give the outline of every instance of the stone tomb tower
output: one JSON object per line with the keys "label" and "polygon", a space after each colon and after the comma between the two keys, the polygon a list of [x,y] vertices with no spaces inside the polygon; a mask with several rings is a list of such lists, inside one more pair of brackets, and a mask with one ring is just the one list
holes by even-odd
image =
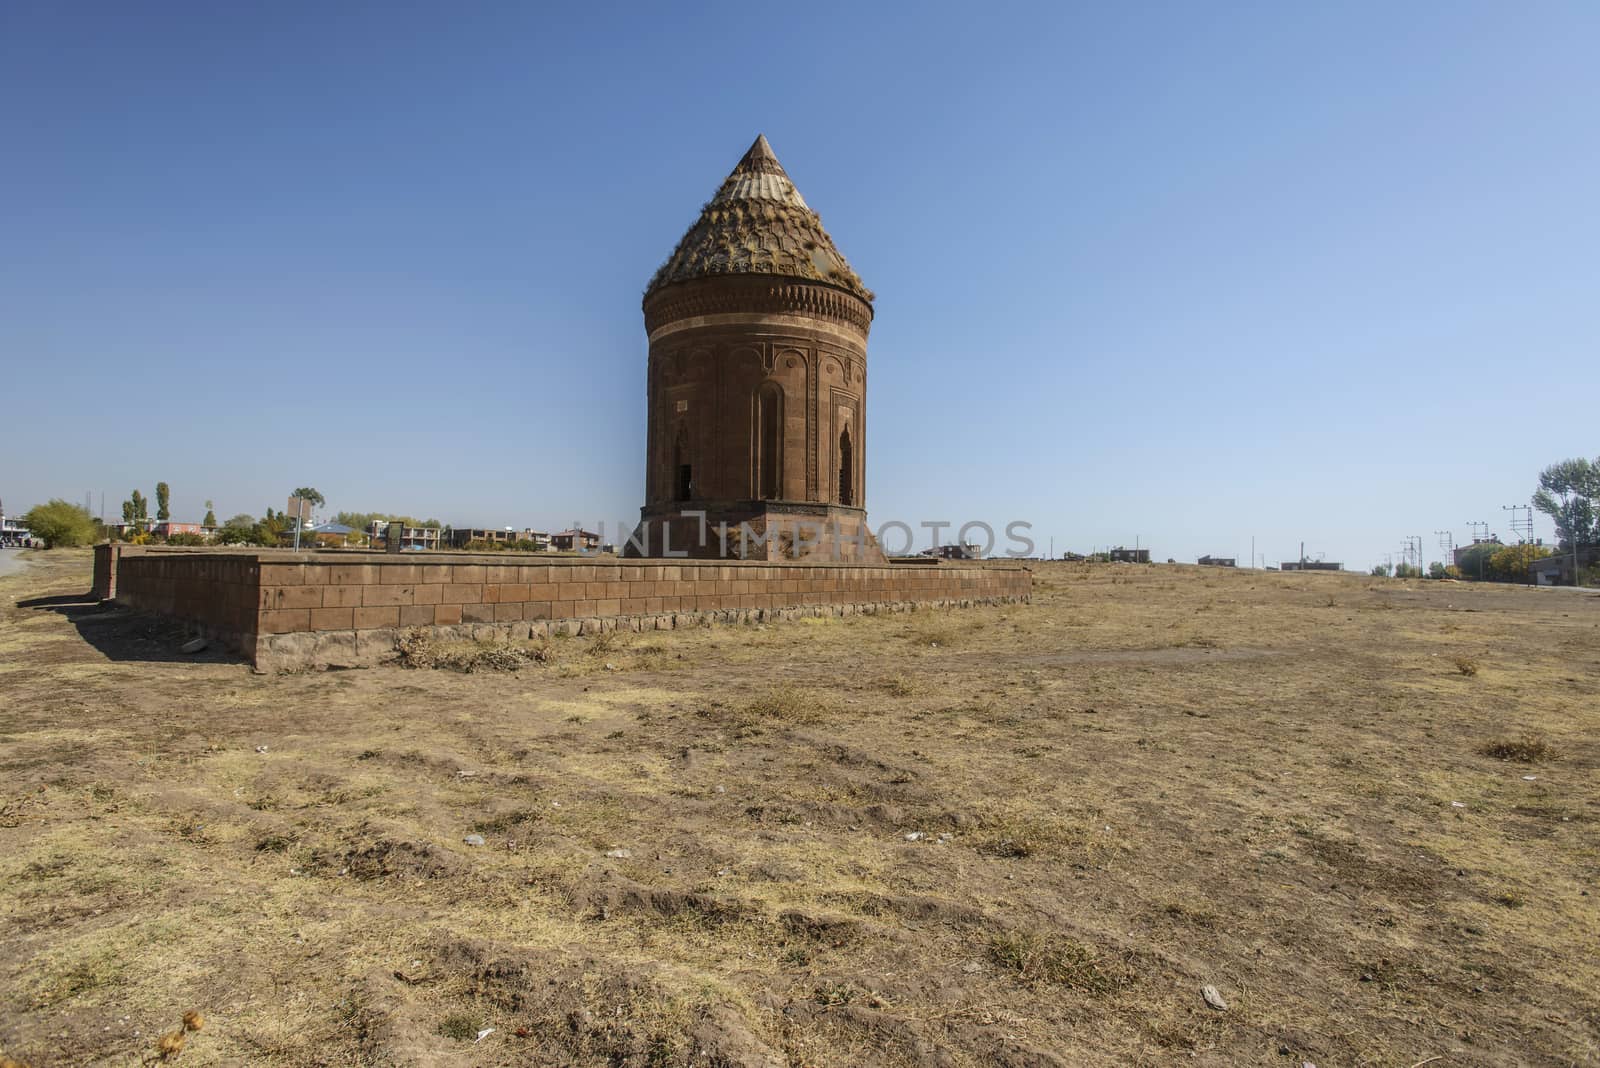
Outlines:
{"label": "stone tomb tower", "polygon": [[649,283],[642,303],[649,344],[646,502],[627,555],[840,560],[882,564],[884,557],[867,528],[864,495],[867,347],[873,296],[841,255],[762,137],[756,140]]}

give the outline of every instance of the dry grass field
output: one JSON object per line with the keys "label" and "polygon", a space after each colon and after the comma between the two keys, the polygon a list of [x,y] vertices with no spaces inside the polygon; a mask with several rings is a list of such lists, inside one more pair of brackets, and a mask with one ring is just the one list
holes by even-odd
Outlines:
{"label": "dry grass field", "polygon": [[30,1065],[138,1065],[190,1009],[207,1019],[170,1063],[186,1065],[1052,1065],[1065,1064],[1568,1065],[1600,1062],[1600,599],[1582,593],[1160,566],[1039,566],[1033,605],[551,641],[515,671],[516,656],[479,656],[473,669],[398,666],[265,677],[216,653],[182,657],[173,630],[87,605],[88,555],[55,551],[0,583],[0,1051]]}

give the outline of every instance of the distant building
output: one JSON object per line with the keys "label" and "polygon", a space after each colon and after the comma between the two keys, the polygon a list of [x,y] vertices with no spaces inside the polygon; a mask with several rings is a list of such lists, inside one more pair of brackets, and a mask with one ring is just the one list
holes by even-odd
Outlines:
{"label": "distant building", "polygon": [[1207,555],[1199,558],[1197,562],[1202,566],[1236,567],[1236,558],[1229,558],[1215,557]]}
{"label": "distant building", "polygon": [[449,544],[456,548],[463,548],[472,542],[486,542],[501,546],[509,546],[521,542],[534,542],[537,551],[547,551],[550,546],[550,534],[529,529],[517,530],[510,528],[452,528],[449,533]]}
{"label": "distant building", "polygon": [[1317,560],[1303,560],[1299,561],[1285,561],[1280,564],[1280,569],[1284,571],[1343,571],[1342,563]]}
{"label": "distant building", "polygon": [[568,552],[574,551],[597,552],[600,548],[600,536],[596,533],[583,530],[566,530],[549,535],[550,547],[553,551]]}
{"label": "distant building", "polygon": [[401,551],[437,551],[441,546],[441,529],[433,527],[405,527],[401,528],[400,524],[374,519],[368,531],[372,543],[386,548],[390,529],[398,530]]}
{"label": "distant building", "polygon": [[153,534],[163,537],[169,537],[175,534],[192,534],[199,535],[205,532],[201,523],[193,523],[166,521],[156,522],[150,529]]}
{"label": "distant building", "polygon": [[1130,549],[1120,546],[1109,550],[1108,557],[1111,562],[1150,563],[1151,550],[1142,548]]}
{"label": "distant building", "polygon": [[1458,568],[1462,568],[1465,555],[1476,547],[1483,545],[1493,546],[1495,551],[1504,546],[1497,535],[1482,539],[1476,539],[1469,545],[1459,546],[1454,549],[1452,562]]}
{"label": "distant building", "polygon": [[[1529,566],[1530,583],[1540,586],[1574,585],[1572,552],[1568,550],[1555,555],[1535,560]],[[1578,548],[1579,565],[1583,568],[1593,567],[1600,563],[1600,546]]]}
{"label": "distant building", "polygon": [[960,543],[943,545],[921,551],[920,555],[956,560],[974,560],[982,558],[982,548],[976,543]]}
{"label": "distant building", "polygon": [[6,517],[2,508],[0,508],[0,546],[9,547],[24,547],[31,544],[32,536],[28,527],[14,519]]}

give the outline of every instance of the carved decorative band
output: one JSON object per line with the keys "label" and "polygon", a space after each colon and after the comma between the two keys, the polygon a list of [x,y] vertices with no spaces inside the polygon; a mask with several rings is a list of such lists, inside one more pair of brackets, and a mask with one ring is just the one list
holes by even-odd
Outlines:
{"label": "carved decorative band", "polygon": [[647,298],[644,308],[647,332],[652,332],[663,324],[686,318],[732,313],[777,314],[799,314],[840,321],[867,335],[872,319],[872,306],[849,293],[832,287],[776,277],[746,278],[726,276],[664,287]]}

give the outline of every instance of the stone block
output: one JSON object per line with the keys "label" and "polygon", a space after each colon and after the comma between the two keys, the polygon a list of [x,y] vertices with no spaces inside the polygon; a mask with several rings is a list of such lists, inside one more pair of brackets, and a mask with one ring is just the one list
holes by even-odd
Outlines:
{"label": "stone block", "polygon": [[399,606],[378,606],[353,609],[355,630],[364,630],[396,627],[399,623]]}
{"label": "stone block", "polygon": [[378,564],[328,564],[328,585],[372,585],[378,583]]}
{"label": "stone block", "polygon": [[326,633],[315,634],[315,644],[311,652],[311,656],[317,665],[332,667],[352,667],[358,665],[356,633],[346,630]]}
{"label": "stone block", "polygon": [[288,610],[268,610],[260,612],[258,618],[258,633],[278,634],[310,631],[310,609],[290,609]]}
{"label": "stone block", "polygon": [[322,587],[322,607],[329,608],[357,607],[361,605],[363,586],[359,585],[329,585]]}
{"label": "stone block", "polygon": [[435,605],[407,605],[400,607],[399,624],[404,627],[423,626],[430,626],[434,623]]}
{"label": "stone block", "polygon": [[263,587],[261,591],[261,608],[268,610],[275,610],[309,608],[319,608],[323,606],[321,587],[300,585],[296,586]]}
{"label": "stone block", "polygon": [[362,607],[380,607],[405,605],[413,603],[414,585],[383,584],[363,587]]}
{"label": "stone block", "polygon": [[356,631],[356,649],[359,662],[367,664],[377,664],[392,658],[397,654],[396,645],[399,633],[394,627]]}
{"label": "stone block", "polygon": [[313,608],[309,614],[309,626],[312,631],[348,630],[354,626],[354,613],[356,609],[349,607]]}
{"label": "stone block", "polygon": [[303,566],[299,564],[261,564],[260,569],[260,581],[262,586],[281,586],[300,585],[304,584]]}

